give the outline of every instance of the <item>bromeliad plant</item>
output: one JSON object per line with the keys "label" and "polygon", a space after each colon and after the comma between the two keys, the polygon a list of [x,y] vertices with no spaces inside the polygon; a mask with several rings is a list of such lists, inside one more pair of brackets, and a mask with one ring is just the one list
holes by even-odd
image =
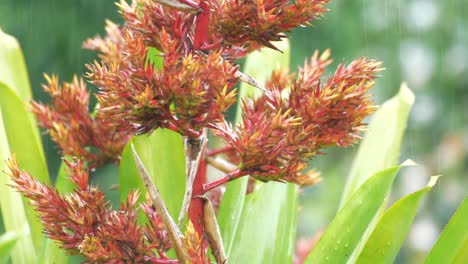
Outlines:
{"label": "bromeliad plant", "polygon": [[[60,83],[57,76],[46,76],[45,90],[52,99],[50,105],[32,101],[31,108],[41,127],[46,129],[65,157],[64,162],[71,184],[61,174],[54,188],[19,167],[26,161],[22,157],[19,163],[14,156],[7,163],[12,186],[30,201],[40,219],[44,233],[69,254],[80,256],[89,263],[208,263],[213,260],[220,263],[287,263],[293,261],[293,246],[298,186],[314,185],[321,179],[314,170],[305,171],[310,160],[330,146],[346,147],[357,143],[365,126],[362,121],[376,109],[368,92],[381,69],[380,62],[363,58],[339,66],[331,76],[325,77],[327,68],[332,62],[329,51],[317,52],[294,74],[274,63],[266,67],[274,70],[267,79],[257,73],[267,69],[256,69],[248,75],[239,70],[238,60],[250,54],[247,63],[268,59],[256,51],[265,47],[277,53],[269,57],[288,56],[288,48],[283,39],[292,28],[307,25],[325,12],[327,0],[214,1],[133,0],[130,4],[122,0],[118,6],[124,20],[122,25],[107,22],[107,35],[85,41],[84,48],[99,51],[99,61],[88,65],[87,80],[99,88],[97,95],[98,104],[94,113],[89,111],[90,95],[83,80],[76,77],[69,83]],[[354,213],[361,213],[362,219],[343,238],[343,251],[334,256],[346,261],[367,255],[366,239],[359,240],[384,204],[385,197],[399,167],[391,168],[364,182],[377,171],[395,163],[404,125],[395,128],[395,138],[387,148],[393,153],[390,162],[379,160],[367,174],[353,177],[343,199],[344,207],[306,261],[298,254],[296,262],[325,260],[324,253],[338,233],[337,226],[344,225]],[[122,204],[118,210],[112,209],[103,192],[89,182],[89,169],[96,169],[108,163],[120,165],[120,189]],[[252,236],[264,237],[263,242],[268,243],[268,234],[277,230],[260,230],[258,224],[271,220],[272,229],[281,228],[283,238],[275,242],[277,251],[272,253],[262,244],[239,254],[238,240],[246,241]],[[238,95],[242,96],[236,125],[226,120],[226,113],[238,100]],[[40,256],[46,260],[64,254],[48,241]],[[271,219],[252,220],[255,216],[283,204],[286,211],[275,210],[264,213]],[[209,165],[223,172],[225,176],[214,178],[207,174]],[[356,201],[369,196],[377,199],[359,208]],[[207,147],[208,137],[223,139],[223,143]],[[411,102],[403,106],[403,125]],[[30,247],[28,240],[21,238],[23,249]],[[241,90],[236,86],[241,81],[256,88],[242,86]],[[243,97],[249,88],[257,96]],[[411,97],[410,91],[403,89],[402,98]],[[248,182],[247,177],[269,184]],[[159,156],[155,159],[148,159],[148,152]],[[426,187],[418,198],[430,189]],[[181,170],[185,183],[180,181]]]}

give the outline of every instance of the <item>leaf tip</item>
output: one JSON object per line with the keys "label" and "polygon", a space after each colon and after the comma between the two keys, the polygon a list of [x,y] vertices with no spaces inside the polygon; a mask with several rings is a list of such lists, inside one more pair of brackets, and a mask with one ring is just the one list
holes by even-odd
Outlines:
{"label": "leaf tip", "polygon": [[406,82],[403,82],[400,87],[400,95],[409,105],[413,105],[413,104],[415,100],[415,96],[414,94],[408,86]]}

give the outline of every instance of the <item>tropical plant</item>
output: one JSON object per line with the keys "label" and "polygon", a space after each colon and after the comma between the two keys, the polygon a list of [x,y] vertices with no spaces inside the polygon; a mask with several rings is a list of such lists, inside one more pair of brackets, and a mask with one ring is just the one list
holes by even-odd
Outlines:
{"label": "tropical plant", "polygon": [[[400,144],[414,97],[404,85],[396,96],[385,103],[376,113],[354,162],[337,215],[316,244],[304,251],[294,251],[299,187],[317,184],[321,179],[314,169],[307,170],[308,162],[326,147],[335,146],[345,147],[357,143],[364,128],[363,120],[376,109],[368,93],[380,68],[380,62],[361,58],[347,65],[341,64],[329,78],[323,78],[331,61],[329,51],[317,52],[295,73],[288,72],[290,50],[284,34],[294,27],[305,25],[325,13],[326,0],[306,1],[203,1],[199,2],[134,0],[131,4],[121,1],[118,7],[125,21],[123,25],[107,22],[107,36],[86,40],[85,48],[99,51],[99,61],[88,65],[87,80],[98,87],[98,105],[90,112],[90,95],[83,80],[76,77],[70,82],[60,83],[57,76],[46,76],[45,90],[52,99],[50,105],[33,101],[22,56],[15,39],[1,32],[0,112],[0,158],[8,161],[2,166],[0,203],[6,233],[0,237],[0,254],[14,263],[66,263],[72,261],[68,255],[75,255],[89,263],[231,263],[370,263],[393,262],[405,238],[421,200],[436,182],[436,177],[424,188],[399,200],[386,211],[386,201],[397,172],[410,161],[397,166]],[[427,263],[439,263],[440,259],[461,263],[465,260],[468,234],[465,218],[468,210],[465,201],[456,213],[427,259]],[[36,121],[48,132],[63,154],[63,166],[53,185],[48,173]],[[104,194],[109,187],[90,183],[90,177],[98,182],[106,165],[118,168],[118,189],[121,205],[115,210]],[[236,116],[230,123],[225,113],[237,102]],[[236,61],[247,56],[242,73]],[[211,167],[225,174],[217,178],[212,172]],[[28,203],[6,183],[28,199]]]}

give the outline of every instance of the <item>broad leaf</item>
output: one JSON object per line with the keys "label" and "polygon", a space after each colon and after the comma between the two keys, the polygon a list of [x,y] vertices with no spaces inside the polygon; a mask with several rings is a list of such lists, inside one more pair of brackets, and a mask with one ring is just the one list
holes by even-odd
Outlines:
{"label": "broad leaf", "polygon": [[[34,247],[30,229],[23,202],[21,195],[12,188],[8,187],[7,185],[12,183],[8,176],[2,171],[8,171],[4,161],[10,157],[10,149],[4,123],[2,116],[4,110],[0,109],[0,160],[3,162],[0,162],[0,183],[0,208],[2,211],[4,227],[6,231],[15,233],[18,237],[18,241],[10,252],[10,255],[14,264],[19,263],[35,263],[36,258],[35,253],[36,252]],[[26,255],[25,252],[29,252]]]}
{"label": "broad leaf", "polygon": [[[404,133],[410,109],[414,101],[414,94],[407,88],[406,84],[402,84],[399,93],[384,103],[381,107],[375,114],[369,126],[369,130],[360,146],[355,159],[342,196],[340,208],[346,203],[357,189],[370,177],[378,171],[397,165],[400,152],[400,146]],[[376,224],[376,220],[382,215],[387,204],[383,202],[380,207],[379,212],[374,221],[370,222],[367,231],[363,235],[362,239],[350,260],[351,263],[355,262],[366,242]]]}
{"label": "broad leaf", "polygon": [[[223,241],[228,259],[233,248],[233,244],[235,234],[238,228],[240,219],[244,205],[246,189],[248,181],[247,177],[242,178],[227,184],[225,193],[222,199],[217,216]],[[290,55],[289,44],[286,39],[282,42],[274,43],[283,53],[270,49],[265,48],[259,51],[250,54],[247,58],[243,72],[251,76],[261,84],[263,85],[277,65],[289,67]],[[260,90],[247,84],[242,83],[239,89],[239,99],[256,96],[262,93]],[[241,122],[241,107],[239,102],[236,114],[235,123]]]}
{"label": "broad leaf", "polygon": [[229,261],[233,263],[292,263],[294,255],[296,232],[296,218],[298,191],[298,185],[271,182],[262,185],[259,190],[247,196],[238,230],[236,234],[230,256]]}
{"label": "broad leaf", "polygon": [[[23,103],[27,105],[32,98],[32,94],[25,62],[21,49],[17,40],[12,36],[5,33],[0,29],[0,82],[6,83],[6,86],[10,87],[15,94],[20,98]],[[41,147],[41,152],[36,154],[44,156],[42,152],[42,144],[39,131],[33,114],[28,111],[27,115],[33,126],[32,132],[35,139]]]}
{"label": "broad leaf", "polygon": [[468,263],[468,198],[465,198],[444,229],[436,243],[425,260],[425,264],[454,263],[461,264]]}
{"label": "broad leaf", "polygon": [[424,197],[432,188],[436,184],[438,177],[436,176],[431,178],[428,186],[401,199],[394,203],[385,213],[379,221],[367,242],[356,263],[390,263],[388,264],[394,263],[396,257],[406,237],[421,202]]}
{"label": "broad leaf", "polygon": [[338,213],[319,240],[304,263],[347,263],[356,249],[362,237],[367,230],[369,225],[377,215],[380,208],[391,188],[393,182],[401,166],[397,166],[379,172],[366,181],[353,195]]}
{"label": "broad leaf", "polygon": [[13,248],[18,239],[18,235],[16,233],[12,232],[6,232],[0,236],[0,264],[7,263],[8,257],[9,259],[10,252]]}
{"label": "broad leaf", "polygon": [[[181,208],[185,187],[185,163],[183,142],[180,134],[174,132],[166,129],[158,129],[150,136],[144,135],[136,137],[129,142],[124,150],[121,160],[119,180],[121,201],[125,201],[129,191],[138,190],[142,193],[146,193],[146,189],[140,177],[136,167],[130,145],[133,143],[138,154],[152,178],[162,197],[171,216],[176,219]],[[139,198],[144,200],[144,194]]]}
{"label": "broad leaf", "polygon": [[21,49],[17,40],[13,37],[5,33],[0,29],[0,81],[5,83],[7,86],[11,87],[16,94],[26,103],[31,100],[32,96],[30,85],[25,62]]}
{"label": "broad leaf", "polygon": [[[16,39],[0,30],[0,83],[5,83],[0,85],[0,110],[2,110],[2,117],[6,134],[7,141],[9,152],[14,152],[19,162],[23,168],[40,181],[46,183],[50,183],[47,166],[37,123],[32,113],[28,112],[27,105],[32,98],[32,95],[25,63],[21,49]],[[41,227],[32,208],[25,204],[30,225],[26,230],[32,229],[33,239],[36,248],[42,247],[41,242],[42,240]],[[50,255],[63,255],[63,252],[54,252]],[[24,210],[22,205],[21,207],[15,208],[14,213],[18,210]],[[52,242],[47,239],[43,245]],[[22,258],[14,257],[13,259],[17,261]],[[4,214],[4,218],[9,218],[8,214]],[[21,213],[19,213],[20,224],[21,222]],[[30,256],[35,256],[33,251]]]}
{"label": "broad leaf", "polygon": [[396,165],[400,154],[400,147],[406,127],[409,112],[414,102],[414,95],[405,84],[402,84],[399,93],[384,103],[373,116],[368,128],[368,131],[360,145],[359,149],[353,163],[341,201],[341,209],[353,194],[366,180],[377,172]]}

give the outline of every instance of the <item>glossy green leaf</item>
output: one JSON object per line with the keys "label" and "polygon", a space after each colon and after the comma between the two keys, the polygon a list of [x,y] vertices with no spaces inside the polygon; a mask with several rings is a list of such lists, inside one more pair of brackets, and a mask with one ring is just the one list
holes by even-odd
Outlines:
{"label": "glossy green leaf", "polygon": [[[340,209],[346,203],[357,189],[370,177],[378,171],[397,165],[400,152],[400,148],[406,125],[410,109],[414,101],[414,95],[405,84],[402,84],[399,93],[384,103],[374,115],[372,120],[369,126],[369,130],[364,137],[352,166],[341,200]],[[351,263],[355,262],[366,242],[376,224],[376,220],[385,212],[386,203],[383,202],[374,221],[370,222],[368,227],[355,251],[350,259]]]}
{"label": "glossy green leaf", "polygon": [[10,252],[13,248],[15,244],[18,240],[18,236],[16,233],[12,232],[7,232],[1,235],[0,236],[0,264],[7,263],[7,261],[10,255]]}
{"label": "glossy green leaf", "polygon": [[[234,237],[239,225],[240,218],[243,210],[248,179],[246,176],[242,178],[227,184],[225,193],[222,199],[217,216],[221,234],[228,259],[234,244]],[[243,72],[249,75],[263,85],[277,65],[289,67],[290,55],[289,42],[285,40],[281,42],[274,43],[283,53],[270,49],[265,48],[261,50],[250,54],[247,58]],[[239,89],[239,98],[252,97],[261,94],[260,90],[247,84],[242,83]],[[239,104],[236,113],[235,123],[239,123],[241,119],[241,104]]]}
{"label": "glossy green leaf", "polygon": [[404,242],[417,211],[422,200],[437,182],[438,176],[436,176],[431,178],[428,186],[401,199],[396,202],[389,208],[378,222],[373,232],[369,238],[356,263],[367,263],[371,264],[376,263],[386,263],[390,264],[394,262],[399,250]]}
{"label": "glossy green leaf", "polygon": [[[17,40],[12,36],[5,33],[0,28],[0,82],[2,82],[12,90],[24,104],[28,105],[32,98],[32,94],[25,62],[21,49]],[[41,151],[36,155],[40,155],[44,156],[42,152],[42,144],[38,127],[33,114],[28,111],[27,115],[34,128],[31,131],[35,139],[41,147]]]}
{"label": "glossy green leaf", "polygon": [[[138,173],[131,150],[130,144],[133,143],[138,154],[152,178],[162,197],[171,216],[177,218],[182,204],[185,188],[185,160],[183,142],[180,134],[174,132],[166,129],[158,129],[150,136],[144,135],[136,137],[129,142],[124,150],[121,160],[119,180],[121,201],[125,201],[129,191],[138,190],[142,193],[146,193],[146,189]],[[144,194],[139,198],[144,200]]]}
{"label": "glossy green leaf", "polygon": [[57,241],[51,240],[52,239],[47,239],[44,244],[42,250],[41,248],[39,259],[36,263],[46,264],[65,263],[70,263],[69,260],[70,260],[70,256],[66,254],[65,250],[61,249],[57,244]]}
{"label": "glossy green leaf", "polygon": [[[21,49],[16,39],[6,34],[0,30],[0,109],[2,113],[3,124],[5,129],[7,144],[4,149],[15,153],[21,167],[43,183],[50,183],[47,166],[37,123],[33,115],[27,108],[32,96],[29,80],[25,63]],[[24,224],[22,217],[25,208],[27,217],[29,221],[29,226],[23,230],[33,234],[32,239],[37,249],[50,242],[47,238],[44,243],[43,237],[41,233],[41,226],[32,207],[27,204],[23,198],[24,206],[20,205],[20,201],[14,201],[15,197],[10,197],[9,202],[16,204],[15,209],[9,212],[15,212],[14,216],[4,213],[4,220],[8,222],[14,222],[18,216],[19,224]],[[26,254],[17,248],[17,256],[13,256],[14,263],[24,263],[26,259],[19,255]],[[30,234],[26,238],[22,239],[23,246],[29,247]],[[29,257],[34,257],[35,253],[32,251]],[[50,254],[55,256],[60,255],[53,252]],[[7,220],[5,218],[14,218]]]}
{"label": "glossy green leaf", "polygon": [[26,103],[31,100],[32,96],[30,85],[25,62],[21,49],[18,42],[14,37],[9,35],[5,33],[0,29],[0,81],[5,83],[7,86],[11,87],[20,98]]}
{"label": "glossy green leaf", "polygon": [[391,188],[393,182],[401,166],[397,166],[378,172],[364,183],[353,195],[338,213],[319,240],[307,258],[305,263],[348,263],[348,262],[369,225],[377,215],[380,208]]}
{"label": "glossy green leaf", "polygon": [[414,95],[405,84],[402,84],[399,93],[384,103],[376,112],[373,116],[368,128],[368,131],[361,143],[348,177],[344,192],[342,196],[340,208],[348,201],[353,194],[366,180],[377,172],[396,165],[400,154],[400,148],[407,122],[409,112],[414,102]]}
{"label": "glossy green leaf", "polygon": [[229,260],[232,263],[292,263],[294,255],[296,234],[296,219],[298,191],[298,185],[271,182],[262,185],[259,190],[247,196],[239,227],[236,233]]}
{"label": "glossy green leaf", "polygon": [[[0,162],[0,183],[0,208],[2,212],[4,227],[7,232],[12,232],[18,235],[18,241],[11,250],[10,255],[14,264],[21,263],[35,263],[36,257],[31,232],[23,202],[21,195],[12,188],[6,186],[12,183],[8,176],[2,171],[8,171],[4,161],[10,157],[10,149],[6,133],[5,124],[3,118],[2,119],[4,109],[0,108],[0,160],[3,162]],[[24,253],[28,251],[28,255]]]}
{"label": "glossy green leaf", "polygon": [[[0,105],[3,122],[8,144],[9,151],[15,153],[16,157],[21,168],[29,173],[38,180],[49,185],[50,182],[47,165],[40,141],[36,140],[33,131],[37,129],[31,121],[26,106],[14,92],[7,86],[0,82]],[[35,214],[34,209],[25,202],[25,207],[27,211],[27,216],[31,229],[34,245],[38,248],[43,237],[41,225]]]}
{"label": "glossy green leaf", "polygon": [[15,93],[7,86],[0,82],[0,106],[2,110],[2,117],[4,122],[10,150],[15,153],[21,167],[40,181],[46,183],[50,183],[47,166],[41,143],[35,139],[33,131],[38,128],[28,118],[29,114],[27,107]]}
{"label": "glossy green leaf", "polygon": [[463,201],[442,232],[438,240],[428,255],[425,261],[425,264],[454,263],[461,264],[468,263],[468,197]]}

